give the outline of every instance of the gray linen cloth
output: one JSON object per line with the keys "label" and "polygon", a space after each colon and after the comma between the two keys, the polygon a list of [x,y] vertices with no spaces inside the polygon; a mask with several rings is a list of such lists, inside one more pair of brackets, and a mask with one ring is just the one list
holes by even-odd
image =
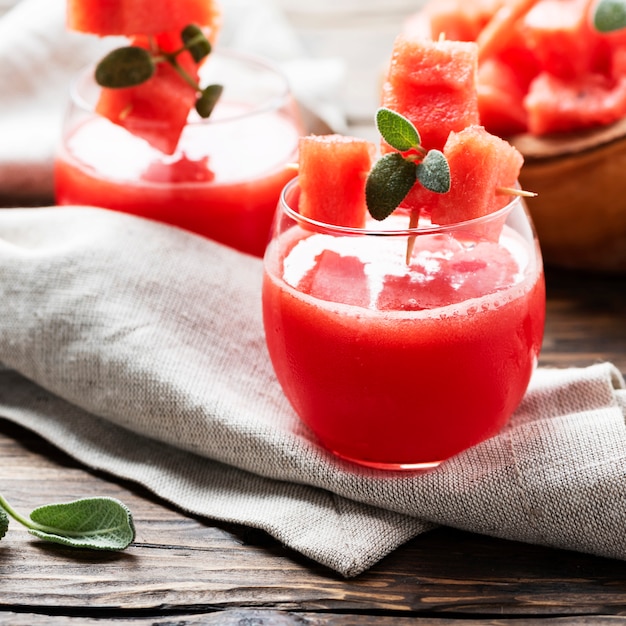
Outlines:
{"label": "gray linen cloth", "polygon": [[626,392],[623,378],[610,362],[579,369],[537,369],[524,401],[502,433],[457,456],[428,473],[390,473],[359,469],[334,458],[319,447],[288,405],[276,380],[265,347],[260,308],[261,261],[178,229],[102,209],[76,207],[0,210],[0,363],[0,415],[32,429],[90,467],[138,482],[184,511],[261,528],[295,550],[349,577],[362,572],[409,538],[440,524],[505,538],[626,559],[626,535],[622,526],[626,505]]}

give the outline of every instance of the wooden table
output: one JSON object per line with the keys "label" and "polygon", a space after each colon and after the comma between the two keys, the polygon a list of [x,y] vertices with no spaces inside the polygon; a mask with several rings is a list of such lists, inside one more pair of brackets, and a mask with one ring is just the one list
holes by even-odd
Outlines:
{"label": "wooden table", "polygon": [[[137,524],[137,541],[123,554],[76,551],[38,541],[13,521],[0,546],[0,625],[87,625],[113,622],[118,625],[318,625],[348,626],[506,624],[525,626],[529,624],[626,624],[626,562],[498,540],[445,528],[436,529],[407,543],[357,579],[347,580],[289,550],[262,532],[188,517],[131,484],[87,470],[25,430],[0,419],[0,490],[17,509],[25,513],[42,504],[95,495],[117,496],[131,507]],[[626,278],[547,270],[548,310],[542,365],[581,366],[608,359],[626,374]]]}

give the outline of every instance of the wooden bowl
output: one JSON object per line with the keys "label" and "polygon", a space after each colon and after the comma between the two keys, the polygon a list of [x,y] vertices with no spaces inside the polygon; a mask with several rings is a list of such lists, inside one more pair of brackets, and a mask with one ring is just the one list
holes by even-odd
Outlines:
{"label": "wooden bowl", "polygon": [[545,264],[565,268],[614,273],[626,273],[626,119],[615,124],[588,132],[537,138],[529,135],[519,135],[508,140],[524,155],[525,161],[520,177],[521,188],[538,193],[537,197],[528,199],[527,204],[537,230]]}

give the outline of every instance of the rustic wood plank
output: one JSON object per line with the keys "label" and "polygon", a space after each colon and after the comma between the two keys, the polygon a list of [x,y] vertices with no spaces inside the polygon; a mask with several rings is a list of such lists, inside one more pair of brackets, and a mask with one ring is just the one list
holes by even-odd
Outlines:
{"label": "rustic wood plank", "polygon": [[[195,615],[161,615],[154,617],[115,618],[115,626],[311,626],[542,626],[546,624],[546,618],[529,618],[509,619],[504,617],[493,619],[478,619],[423,617],[403,617],[361,614],[345,615],[333,613],[290,612],[267,610],[235,609]],[[103,623],[103,617],[85,617],[53,616],[29,613],[25,614],[7,613],[0,615],[0,626],[97,626]],[[600,616],[582,616],[550,619],[550,626],[623,626],[626,622],[626,617]]]}
{"label": "rustic wood plank", "polygon": [[503,615],[616,615],[626,612],[626,563],[477,536],[449,529],[438,529],[408,543],[359,578],[347,581],[289,551],[261,532],[186,517],[131,485],[88,472],[32,434],[4,421],[0,421],[0,455],[11,460],[0,469],[0,482],[7,498],[22,512],[49,501],[92,495],[112,495],[125,501],[134,511],[138,531],[137,542],[124,553],[96,553],[70,550],[62,546],[39,542],[14,523],[0,546],[0,577],[2,581],[2,606],[5,611],[26,610],[39,614],[54,608],[68,615],[101,613],[120,616],[157,610],[181,615],[190,612],[235,609],[274,609],[284,611],[322,611],[402,616],[475,615],[495,619]]}
{"label": "rustic wood plank", "polygon": [[540,365],[561,367],[590,365],[602,361],[612,361],[622,373],[626,373],[626,275],[585,274],[580,272],[546,268],[547,307],[545,337],[540,361]]}

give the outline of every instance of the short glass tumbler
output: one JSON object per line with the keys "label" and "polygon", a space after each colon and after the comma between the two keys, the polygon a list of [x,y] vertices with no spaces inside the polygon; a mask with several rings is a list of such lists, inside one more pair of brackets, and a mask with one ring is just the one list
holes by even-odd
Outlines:
{"label": "short glass tumbler", "polygon": [[[64,125],[62,141],[55,163],[55,194],[57,204],[91,205],[125,212],[175,225],[259,257],[264,253],[277,201],[286,182],[294,177],[295,171],[291,166],[297,158],[298,141],[303,132],[299,111],[286,78],[275,66],[260,58],[226,49],[215,49],[200,69],[200,85],[221,84],[225,88],[211,116],[205,120],[192,110],[174,153],[164,153],[146,141],[95,112],[100,90],[93,77],[94,67],[88,68],[75,80]],[[163,121],[146,119],[144,129],[157,136],[170,133]]]}
{"label": "short glass tumbler", "polygon": [[372,468],[398,470],[431,468],[455,454],[498,433],[522,400],[538,358],[543,335],[545,312],[545,287],[540,249],[523,199],[516,197],[497,213],[457,224],[438,227],[423,220],[418,228],[408,228],[409,216],[398,211],[384,221],[368,223],[364,229],[344,228],[312,221],[298,214],[298,179],[287,183],[279,203],[272,236],[264,257],[263,314],[267,345],[277,378],[293,408],[326,449],[343,458]]}

